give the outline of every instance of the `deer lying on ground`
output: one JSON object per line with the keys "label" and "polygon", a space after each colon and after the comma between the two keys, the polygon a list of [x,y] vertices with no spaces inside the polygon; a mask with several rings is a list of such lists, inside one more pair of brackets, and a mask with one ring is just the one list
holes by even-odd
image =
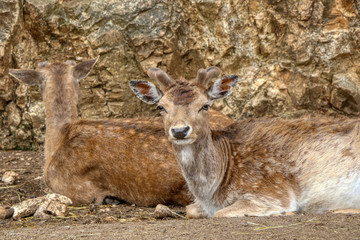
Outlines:
{"label": "deer lying on ground", "polygon": [[[96,59],[77,64],[72,61],[64,63],[40,63],[37,70],[22,70],[10,69],[9,74],[24,83],[31,85],[39,85],[42,92],[42,96],[45,103],[46,119],[44,180],[48,187],[53,191],[71,198],[74,205],[94,203],[101,204],[106,197],[114,197],[124,201],[142,206],[154,206],[161,203],[168,204],[185,205],[189,203],[191,198],[174,155],[171,145],[164,136],[162,120],[158,118],[115,119],[101,120],[78,120],[77,109],[79,81],[87,76],[98,59]],[[212,114],[214,128],[223,128],[222,120],[229,124],[234,121],[215,110]],[[212,72],[206,77],[211,77]]]}
{"label": "deer lying on ground", "polygon": [[206,70],[200,68],[197,80],[190,83],[182,80],[176,81],[158,68],[149,68],[148,75],[159,84],[160,90],[151,82],[139,80],[130,81],[130,87],[139,98],[149,103],[157,104],[162,113],[166,135],[172,144],[179,164],[190,191],[195,196],[195,202],[187,207],[187,218],[216,217],[264,216],[303,211],[320,212],[339,209],[360,208],[360,120],[339,120],[326,118],[286,120],[282,119],[256,119],[239,121],[220,131],[210,130],[207,110],[214,101],[228,96],[238,80],[238,75],[229,75],[219,78],[209,87],[209,79],[201,78],[209,71],[214,71],[214,66]]}

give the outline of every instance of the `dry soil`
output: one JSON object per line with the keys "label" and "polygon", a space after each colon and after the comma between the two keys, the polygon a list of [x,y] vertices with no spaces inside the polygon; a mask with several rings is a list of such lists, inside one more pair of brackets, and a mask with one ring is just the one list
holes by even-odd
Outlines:
{"label": "dry soil", "polygon": [[[174,211],[181,215],[174,218],[154,219],[154,208],[146,208],[124,203],[120,205],[112,206],[105,205],[101,206],[89,205],[69,208],[69,216],[64,218],[52,217],[45,219],[29,217],[18,220],[10,219],[0,220],[0,239],[360,239],[360,215],[328,214],[306,214],[291,216],[265,217],[250,217],[226,219],[209,219],[189,220],[183,219],[185,209],[181,207],[169,206]],[[17,151],[0,151],[0,178],[6,170],[19,173],[19,179],[12,185],[5,185],[0,180],[0,205],[6,207],[27,199],[42,196],[49,192],[42,179],[43,154],[39,152]]]}

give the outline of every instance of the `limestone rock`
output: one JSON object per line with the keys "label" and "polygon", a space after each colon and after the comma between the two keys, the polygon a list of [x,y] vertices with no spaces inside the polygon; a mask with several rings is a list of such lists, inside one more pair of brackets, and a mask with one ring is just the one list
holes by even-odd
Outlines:
{"label": "limestone rock", "polygon": [[64,217],[68,215],[68,210],[67,205],[58,201],[56,201],[48,199],[41,204],[34,214],[34,217],[47,218],[51,216],[57,216]]}
{"label": "limestone rock", "polygon": [[19,203],[13,206],[14,211],[13,216],[14,219],[19,219],[21,218],[30,216],[34,214],[40,205],[44,200],[43,197],[38,197],[40,198],[29,199]]}
{"label": "limestone rock", "polygon": [[19,125],[21,121],[21,113],[20,111],[14,102],[9,103],[5,109],[5,110],[8,114],[6,115],[8,116],[7,121],[8,125],[12,127],[12,131],[16,131],[15,130]]}
{"label": "limestone rock", "polygon": [[48,195],[32,199],[29,199],[17,204],[12,207],[14,209],[13,218],[17,219],[30,216],[36,214],[37,217],[44,217],[47,215],[61,216],[65,216],[68,212],[67,206],[72,204],[71,200],[65,196],[57,194],[48,194]]}
{"label": "limestone rock", "polygon": [[360,116],[358,104],[360,53],[359,1],[334,0],[329,2],[317,0],[249,1],[196,0],[188,1],[164,0],[117,1],[111,0],[78,1],[36,0],[21,1],[13,0],[0,0],[0,107],[0,149],[23,148],[37,148],[44,143],[44,114],[41,102],[41,95],[37,86],[23,86],[7,75],[8,68],[27,68],[34,69],[40,61],[84,60],[101,56],[91,75],[80,83],[79,104],[79,117],[84,118],[130,117],[154,115],[155,107],[139,102],[127,87],[130,79],[147,79],[146,70],[150,67],[159,67],[174,77],[194,78],[198,69],[214,65],[220,68],[223,74],[239,74],[241,81],[231,96],[215,104],[216,108],[236,119],[253,117],[296,116],[312,112],[333,113],[354,116]]}
{"label": "limestone rock", "polygon": [[2,182],[3,182],[8,185],[10,185],[14,184],[17,179],[19,176],[19,174],[13,171],[7,171],[3,174],[2,178]]}
{"label": "limestone rock", "polygon": [[45,196],[45,198],[53,201],[58,201],[63,204],[67,205],[67,206],[72,204],[72,203],[71,199],[63,195],[58,194],[54,193],[50,194],[49,194]]}
{"label": "limestone rock", "polygon": [[356,72],[348,71],[349,72],[339,73],[334,75],[333,78],[332,85],[333,89],[331,93],[331,99],[330,101],[333,106],[342,111],[349,114],[359,114],[360,108],[360,77]]}

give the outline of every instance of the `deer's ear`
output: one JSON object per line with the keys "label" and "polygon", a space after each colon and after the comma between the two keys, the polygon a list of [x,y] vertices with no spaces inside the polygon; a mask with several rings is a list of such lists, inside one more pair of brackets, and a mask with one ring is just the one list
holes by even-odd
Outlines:
{"label": "deer's ear", "polygon": [[21,82],[22,82],[28,85],[40,85],[44,80],[43,74],[35,70],[21,69],[9,69],[9,75],[10,75]]}
{"label": "deer's ear", "polygon": [[95,64],[98,61],[99,57],[95,58],[97,59],[94,59],[80,63],[74,66],[74,70],[73,74],[75,78],[76,79],[80,80],[88,76],[88,75]]}
{"label": "deer's ear", "polygon": [[214,100],[223,98],[231,94],[231,88],[236,86],[236,85],[238,81],[238,76],[236,75],[227,75],[215,80],[215,81],[212,86],[208,89],[208,95],[210,98],[210,99]]}
{"label": "deer's ear", "polygon": [[138,98],[144,102],[148,104],[153,104],[157,103],[161,99],[162,95],[161,91],[152,83],[147,81],[139,80],[131,80],[129,83],[131,89]]}

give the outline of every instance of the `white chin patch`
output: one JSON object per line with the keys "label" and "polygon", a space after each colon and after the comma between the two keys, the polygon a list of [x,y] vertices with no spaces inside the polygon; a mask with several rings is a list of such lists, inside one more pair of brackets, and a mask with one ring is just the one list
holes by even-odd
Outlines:
{"label": "white chin patch", "polygon": [[186,145],[191,144],[195,141],[192,139],[171,139],[171,140],[174,144],[181,145]]}
{"label": "white chin patch", "polygon": [[184,164],[188,164],[192,162],[194,162],[194,158],[192,148],[191,146],[187,145],[186,147],[185,145],[181,151],[181,162]]}

